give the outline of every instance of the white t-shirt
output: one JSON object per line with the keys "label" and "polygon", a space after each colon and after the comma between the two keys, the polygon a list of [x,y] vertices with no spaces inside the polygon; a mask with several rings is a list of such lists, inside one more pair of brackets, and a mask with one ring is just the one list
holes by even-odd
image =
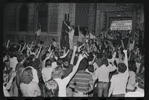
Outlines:
{"label": "white t-shirt", "polygon": [[100,68],[99,66],[95,72],[95,74],[98,79],[98,81],[105,82],[109,82],[109,72],[111,72],[115,70],[116,68],[116,67],[111,65],[110,63],[109,66],[106,67],[106,65],[102,65]]}
{"label": "white t-shirt", "polygon": [[135,72],[131,71],[129,71],[129,77],[127,87],[127,89],[134,90],[135,88],[135,86],[134,86],[136,82],[135,80],[136,78],[135,79],[136,75]]}
{"label": "white t-shirt", "polygon": [[41,74],[42,72],[42,75],[44,82],[49,81],[47,80],[51,79],[51,75],[54,68],[54,67],[45,68],[47,67],[43,68]]}
{"label": "white t-shirt", "polygon": [[113,95],[120,94],[125,94],[126,92],[126,86],[129,74],[129,72],[128,74],[127,72],[122,74],[120,73],[116,75],[113,75],[110,81],[113,82],[114,86],[112,95],[113,93]]}
{"label": "white t-shirt", "polygon": [[66,97],[66,87],[70,80],[70,77],[68,75],[66,78],[62,79],[58,78],[54,79],[58,84],[59,88],[59,91],[58,96],[61,97]]}
{"label": "white t-shirt", "polygon": [[125,95],[125,97],[144,97],[144,92],[142,93],[138,91],[134,92],[127,92]]}
{"label": "white t-shirt", "polygon": [[3,92],[5,97],[10,97],[10,95],[8,91],[7,91],[5,86],[3,86]]}
{"label": "white t-shirt", "polygon": [[17,59],[17,57],[12,57],[14,58],[10,58],[10,67],[12,67],[15,72],[15,70],[16,66],[18,62]]}
{"label": "white t-shirt", "polygon": [[21,83],[20,86],[21,91],[24,97],[36,97],[37,95],[36,96],[35,92],[36,90],[39,94],[40,92],[38,89],[40,88],[36,89],[38,88],[35,88],[35,84],[36,85],[39,87],[37,83],[32,81],[33,82],[31,82],[28,84]]}

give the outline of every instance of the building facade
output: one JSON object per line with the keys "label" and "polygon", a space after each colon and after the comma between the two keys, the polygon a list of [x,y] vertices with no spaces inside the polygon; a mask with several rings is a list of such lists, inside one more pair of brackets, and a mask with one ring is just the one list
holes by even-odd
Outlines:
{"label": "building facade", "polygon": [[[113,17],[127,17],[132,18],[132,27],[134,31],[138,28],[141,17],[141,10],[143,6],[142,4],[132,3],[127,4],[125,3],[10,3],[5,5],[4,10],[4,22],[3,41],[5,41],[9,40],[14,43],[18,43],[19,40],[30,41],[34,40],[35,38],[35,31],[37,31],[38,27],[40,27],[42,31],[40,38],[45,42],[46,42],[50,41],[48,37],[53,38],[58,41],[60,41],[62,26],[63,21],[65,16],[65,14],[69,14],[69,19],[70,23],[76,27],[80,24],[80,27],[88,27],[89,32],[90,31],[94,31],[96,36],[97,35],[103,30],[101,29],[108,29],[109,25],[110,18]],[[77,37],[75,34],[74,41],[75,42],[77,41]]]}

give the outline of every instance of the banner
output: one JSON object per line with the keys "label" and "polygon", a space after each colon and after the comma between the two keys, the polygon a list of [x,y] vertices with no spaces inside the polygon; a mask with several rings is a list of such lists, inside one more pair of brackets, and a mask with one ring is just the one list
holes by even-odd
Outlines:
{"label": "banner", "polygon": [[110,30],[131,30],[132,28],[132,20],[122,20],[120,21],[112,21],[110,28]]}

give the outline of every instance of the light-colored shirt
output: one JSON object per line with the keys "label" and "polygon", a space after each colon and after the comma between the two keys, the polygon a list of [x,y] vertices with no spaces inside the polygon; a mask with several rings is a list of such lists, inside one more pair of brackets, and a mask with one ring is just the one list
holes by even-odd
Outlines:
{"label": "light-colored shirt", "polygon": [[138,91],[134,92],[127,92],[125,95],[125,97],[144,97],[144,91],[143,93]]}
{"label": "light-colored shirt", "polygon": [[106,68],[106,65],[102,65],[100,68],[99,66],[95,72],[95,75],[98,79],[98,81],[105,82],[109,82],[109,72],[111,72],[115,70],[116,68],[116,66],[112,66],[110,63]]}
{"label": "light-colored shirt", "polygon": [[16,66],[18,62],[17,59],[17,57],[12,57],[14,58],[10,58],[10,67],[12,67],[15,72],[15,70]]}
{"label": "light-colored shirt", "polygon": [[10,97],[10,95],[5,86],[3,86],[3,92],[5,97]]}
{"label": "light-colored shirt", "polygon": [[21,83],[20,86],[21,91],[24,97],[35,97],[38,95],[34,93],[37,91],[40,95],[41,94],[40,89],[37,83],[32,81],[33,82],[31,82],[28,84]]}
{"label": "light-colored shirt", "polygon": [[38,84],[39,83],[39,79],[37,74],[37,70],[31,66],[29,66],[25,68],[31,68],[32,70],[33,76],[33,80],[32,81],[36,82]]}
{"label": "light-colored shirt", "polygon": [[125,73],[120,73],[116,75],[113,75],[111,79],[111,83],[112,81],[114,85],[112,94],[114,95],[119,94],[125,94],[126,92],[126,86],[129,74],[127,72]]}
{"label": "light-colored shirt", "polygon": [[50,78],[51,80],[51,74],[54,68],[54,67],[45,68],[47,67],[43,68],[41,74],[42,72],[43,81],[45,82],[49,80]]}
{"label": "light-colored shirt", "polygon": [[66,87],[70,80],[70,77],[68,75],[66,78],[62,79],[58,78],[54,79],[58,84],[59,88],[58,96],[61,97],[66,97]]}
{"label": "light-colored shirt", "polygon": [[134,90],[135,89],[135,85],[136,81],[135,82],[136,77],[135,79],[136,75],[135,72],[131,71],[129,71],[129,77],[127,87],[127,89]]}

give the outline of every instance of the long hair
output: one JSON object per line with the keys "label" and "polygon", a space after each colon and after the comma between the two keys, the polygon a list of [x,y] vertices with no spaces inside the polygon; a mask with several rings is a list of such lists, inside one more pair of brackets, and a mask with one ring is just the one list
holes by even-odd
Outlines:
{"label": "long hair", "polygon": [[63,71],[62,66],[57,66],[59,67],[54,68],[52,73],[52,77],[53,79],[62,77],[63,75]]}
{"label": "long hair", "polygon": [[22,71],[21,83],[29,84],[33,79],[33,75],[32,70],[31,68],[25,68],[23,71],[22,69],[23,73]]}
{"label": "long hair", "polygon": [[58,97],[59,88],[58,84],[55,80],[51,79],[49,80],[45,83],[45,97]]}

